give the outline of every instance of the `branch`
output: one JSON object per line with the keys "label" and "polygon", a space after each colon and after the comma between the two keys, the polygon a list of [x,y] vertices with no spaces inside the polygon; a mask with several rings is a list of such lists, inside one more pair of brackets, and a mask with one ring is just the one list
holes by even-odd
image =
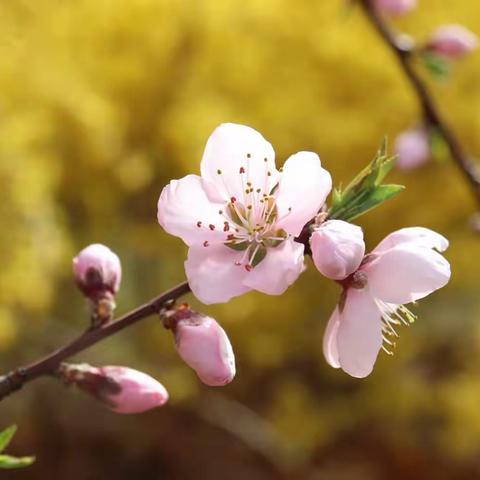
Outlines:
{"label": "branch", "polygon": [[165,292],[143,305],[124,315],[115,321],[94,329],[89,329],[68,344],[43,358],[27,366],[18,368],[4,376],[0,377],[0,401],[7,396],[20,388],[26,383],[45,375],[49,375],[66,359],[85,350],[106,338],[111,336],[143,319],[160,312],[167,302],[175,300],[191,291],[187,282],[184,282]]}
{"label": "branch", "polygon": [[395,56],[414,90],[420,103],[425,118],[430,125],[436,128],[447,144],[449,148],[452,158],[470,187],[475,198],[476,203],[480,208],[480,174],[475,163],[467,156],[455,134],[443,120],[427,87],[413,67],[411,62],[412,52],[411,46],[403,45],[401,41],[388,26],[374,7],[371,0],[360,0],[360,4],[366,16]]}

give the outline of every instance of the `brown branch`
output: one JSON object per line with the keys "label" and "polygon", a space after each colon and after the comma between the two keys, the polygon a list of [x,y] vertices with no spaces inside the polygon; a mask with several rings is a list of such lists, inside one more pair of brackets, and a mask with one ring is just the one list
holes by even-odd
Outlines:
{"label": "brown branch", "polygon": [[425,118],[428,123],[437,130],[444,139],[448,146],[453,160],[469,185],[475,198],[476,203],[480,208],[480,174],[476,164],[467,156],[455,134],[443,119],[425,83],[416,72],[411,62],[412,52],[411,46],[403,44],[401,40],[389,27],[375,8],[371,0],[360,0],[360,4],[366,16],[395,56],[418,98]]}
{"label": "brown branch", "polygon": [[27,366],[18,368],[4,376],[0,377],[0,400],[22,387],[26,383],[43,376],[51,374],[59,366],[61,362],[85,350],[104,339],[111,336],[141,320],[159,312],[165,305],[168,301],[176,300],[190,291],[190,287],[186,281],[165,292],[143,305],[124,315],[115,321],[94,329],[87,330],[71,342],[43,358]]}

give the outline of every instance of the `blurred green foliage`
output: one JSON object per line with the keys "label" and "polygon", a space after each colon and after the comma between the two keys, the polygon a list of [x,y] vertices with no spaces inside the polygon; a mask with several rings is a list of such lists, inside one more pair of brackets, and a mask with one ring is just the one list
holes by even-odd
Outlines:
{"label": "blurred green foliage", "polygon": [[[197,171],[205,140],[218,123],[231,120],[257,128],[275,147],[279,164],[297,150],[316,150],[337,184],[345,183],[371,159],[382,136],[392,137],[418,120],[418,104],[394,60],[356,8],[345,17],[343,1],[299,0],[3,0],[0,4],[0,226],[0,351],[4,369],[26,362],[73,337],[87,323],[86,311],[70,277],[71,257],[89,242],[105,242],[122,257],[125,277],[118,303],[123,312],[183,279],[184,246],[156,225],[156,201],[163,186],[170,180]],[[192,299],[192,304],[217,318],[229,332],[237,355],[238,373],[235,383],[221,391],[205,388],[175,355],[171,339],[154,318],[80,355],[78,359],[100,364],[122,364],[145,370],[162,381],[171,393],[170,407],[134,418],[116,416],[93,402],[46,379],[0,404],[1,419],[21,425],[11,452],[34,451],[38,462],[16,477],[32,479],[240,479],[301,478],[319,480],[402,478],[471,479],[480,477],[480,307],[479,296],[480,240],[467,227],[474,208],[468,189],[449,161],[406,175],[394,173],[392,181],[407,185],[406,192],[360,219],[370,247],[392,230],[413,224],[431,227],[445,234],[452,241],[447,256],[454,268],[450,285],[418,306],[419,322],[403,331],[395,357],[381,356],[373,375],[362,382],[326,367],[321,351],[322,332],[340,291],[310,268],[283,297],[273,298],[251,293],[226,305],[204,308]],[[480,152],[480,60],[476,54],[454,67],[450,82],[431,87],[468,151]],[[421,40],[440,23],[459,22],[480,33],[480,16],[477,0],[421,0],[418,10],[395,25]]]}

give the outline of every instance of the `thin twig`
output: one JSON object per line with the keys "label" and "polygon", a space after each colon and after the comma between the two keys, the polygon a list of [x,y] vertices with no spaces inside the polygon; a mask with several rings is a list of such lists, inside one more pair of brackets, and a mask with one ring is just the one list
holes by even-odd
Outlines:
{"label": "thin twig", "polygon": [[4,376],[0,377],[0,400],[22,387],[26,383],[36,379],[42,376],[51,374],[60,364],[64,360],[87,349],[95,344],[137,322],[159,312],[166,303],[172,300],[175,300],[191,291],[187,282],[184,282],[165,292],[143,305],[136,308],[113,322],[97,328],[87,330],[72,341],[64,346],[43,358],[27,366],[18,368]]}
{"label": "thin twig", "polygon": [[425,119],[431,126],[435,128],[445,141],[449,148],[453,160],[463,175],[470,187],[475,198],[476,203],[480,208],[480,174],[476,164],[468,157],[455,134],[443,119],[425,83],[417,73],[412,64],[412,49],[407,45],[403,45],[402,41],[390,28],[375,8],[371,0],[360,0],[360,4],[366,16],[397,59],[405,75],[408,79],[416,94],[420,103]]}

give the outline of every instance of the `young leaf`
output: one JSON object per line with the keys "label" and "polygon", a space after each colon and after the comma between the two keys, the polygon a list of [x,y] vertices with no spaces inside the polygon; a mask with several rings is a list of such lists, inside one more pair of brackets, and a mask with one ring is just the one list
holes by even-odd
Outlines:
{"label": "young leaf", "polygon": [[10,469],[23,468],[31,465],[35,461],[35,457],[23,457],[17,458],[12,456],[6,455],[0,455],[0,469]]}
{"label": "young leaf", "polygon": [[340,189],[335,189],[333,193],[333,200],[327,216],[332,219],[340,219],[349,221],[363,214],[399,193],[405,187],[397,185],[382,185],[383,180],[393,167],[396,160],[396,156],[387,156],[387,140],[384,138],[372,162],[357,175],[347,186],[342,192]]}
{"label": "young leaf", "polygon": [[432,76],[434,79],[441,81],[447,81],[450,74],[451,69],[450,62],[446,59],[434,53],[427,51],[425,51],[422,55],[423,64]]}
{"label": "young leaf", "polygon": [[13,425],[0,432],[0,452],[2,452],[8,445],[17,431],[17,429],[16,425]]}

